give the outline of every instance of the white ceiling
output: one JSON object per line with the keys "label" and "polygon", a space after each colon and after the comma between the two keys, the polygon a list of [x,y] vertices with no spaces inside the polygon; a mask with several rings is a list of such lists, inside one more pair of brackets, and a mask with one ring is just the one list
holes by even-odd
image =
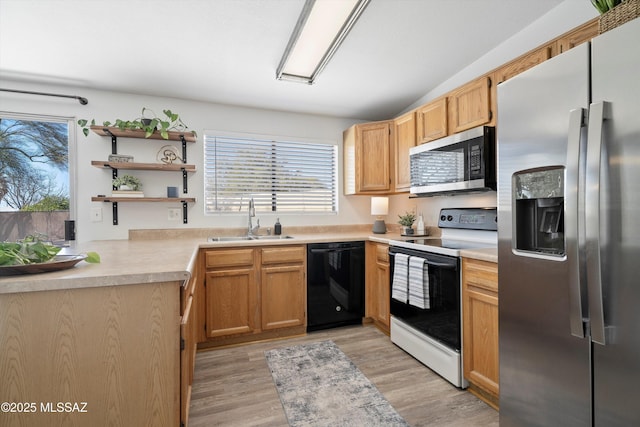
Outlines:
{"label": "white ceiling", "polygon": [[227,104],[373,120],[390,118],[454,74],[559,4],[563,0],[372,0],[337,53],[313,85],[276,81],[275,72],[305,0],[0,0],[0,79],[50,83],[189,99]]}

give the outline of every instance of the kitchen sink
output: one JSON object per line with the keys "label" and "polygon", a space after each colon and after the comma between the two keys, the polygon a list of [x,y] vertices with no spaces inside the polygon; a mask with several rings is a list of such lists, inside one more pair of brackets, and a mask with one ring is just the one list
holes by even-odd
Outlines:
{"label": "kitchen sink", "polygon": [[248,236],[216,236],[214,237],[209,237],[208,240],[210,242],[234,241],[236,241],[251,240],[252,238]]}
{"label": "kitchen sink", "polygon": [[249,236],[214,236],[208,238],[208,242],[214,242],[235,241],[258,240],[274,240],[289,239],[293,239],[293,237],[288,235],[271,235]]}

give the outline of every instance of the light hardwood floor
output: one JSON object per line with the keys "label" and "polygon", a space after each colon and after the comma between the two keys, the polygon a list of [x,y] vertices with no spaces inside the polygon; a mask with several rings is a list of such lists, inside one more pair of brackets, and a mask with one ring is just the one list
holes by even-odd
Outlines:
{"label": "light hardwood floor", "polygon": [[465,426],[498,426],[498,413],[493,409],[469,393],[456,388],[393,344],[388,337],[372,325],[339,328],[310,333],[305,336],[276,341],[256,343],[228,348],[202,351],[197,354],[189,423],[189,427],[208,426],[288,426],[286,418],[264,356],[265,350],[330,339],[334,341],[376,387],[411,426]]}

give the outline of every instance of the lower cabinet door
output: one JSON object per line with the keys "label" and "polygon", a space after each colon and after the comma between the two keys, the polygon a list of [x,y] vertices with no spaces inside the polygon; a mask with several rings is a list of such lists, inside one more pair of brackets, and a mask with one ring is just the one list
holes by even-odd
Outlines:
{"label": "lower cabinet door", "polygon": [[303,265],[284,265],[282,266],[263,266],[261,272],[261,297],[262,329],[266,330],[305,325],[305,273]]}
{"label": "lower cabinet door", "polygon": [[498,356],[497,352],[498,344],[498,296],[472,290],[467,290],[465,297],[467,313],[465,320],[467,327],[465,358],[468,362],[465,367],[465,376],[471,381],[498,396]]}
{"label": "lower cabinet door", "polygon": [[383,324],[386,328],[390,328],[390,276],[389,278],[390,271],[388,263],[376,262],[376,282],[378,290],[377,295],[377,306],[376,319]]}
{"label": "lower cabinet door", "polygon": [[242,269],[235,269],[206,272],[205,296],[206,300],[206,325],[208,338],[253,332],[256,328],[257,299],[255,269],[250,267]]}
{"label": "lower cabinet door", "polygon": [[469,390],[497,409],[499,397],[499,356],[498,349],[499,343],[498,328],[499,324],[498,309],[499,309],[497,264],[478,260],[463,258],[462,265],[463,329],[464,376],[470,383]]}
{"label": "lower cabinet door", "polygon": [[180,376],[181,419],[182,424],[188,425],[188,413],[190,404],[191,386],[193,382],[193,373],[195,361],[196,345],[194,322],[195,314],[194,297],[189,295],[181,321],[180,332],[181,337]]}

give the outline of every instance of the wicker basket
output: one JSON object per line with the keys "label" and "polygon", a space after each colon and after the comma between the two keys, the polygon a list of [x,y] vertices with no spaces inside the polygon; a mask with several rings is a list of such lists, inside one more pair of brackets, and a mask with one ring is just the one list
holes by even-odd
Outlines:
{"label": "wicker basket", "polygon": [[601,15],[599,19],[599,32],[600,34],[617,27],[640,16],[640,0],[625,0],[614,8]]}

